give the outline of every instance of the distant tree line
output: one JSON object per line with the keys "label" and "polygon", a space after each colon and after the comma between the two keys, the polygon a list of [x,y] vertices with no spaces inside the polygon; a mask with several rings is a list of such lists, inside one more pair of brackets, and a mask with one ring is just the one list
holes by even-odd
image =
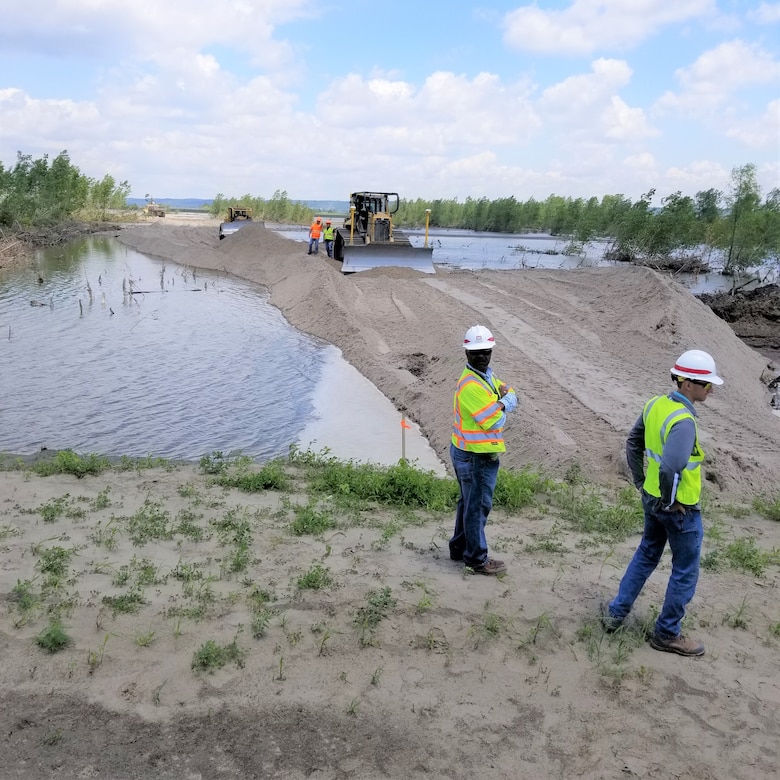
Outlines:
{"label": "distant tree line", "polygon": [[651,190],[634,202],[622,195],[607,195],[601,198],[574,198],[551,195],[545,200],[518,201],[513,197],[494,200],[468,198],[462,203],[457,200],[403,200],[396,218],[399,225],[423,226],[425,222],[425,209],[431,209],[430,223],[432,227],[456,228],[484,231],[515,233],[534,231],[569,237],[572,242],[582,244],[595,238],[611,239],[610,255],[618,259],[633,261],[643,258],[668,257],[684,252],[719,250],[724,258],[724,273],[728,274],[755,267],[767,262],[780,264],[780,189],[775,188],[762,200],[754,164],[733,168],[728,192],[710,189],[689,197],[677,192],[664,198],[657,209],[650,206],[655,190]]}
{"label": "distant tree line", "polygon": [[[519,201],[514,196],[495,200],[475,199],[402,200],[395,221],[400,225],[423,226],[426,208],[431,210],[431,227],[455,228],[508,233],[535,231],[567,237],[575,247],[598,237],[611,240],[610,256],[629,261],[694,252],[704,255],[714,250],[722,254],[725,274],[734,273],[766,263],[780,264],[780,188],[774,188],[762,199],[754,164],[733,168],[727,193],[711,188],[690,197],[677,192],[662,199],[660,208],[650,207],[656,190],[651,190],[634,202],[621,194],[585,199],[550,195],[547,199]],[[128,208],[126,201],[131,189],[127,180],[118,184],[110,174],[98,180],[85,176],[71,162],[66,150],[49,162],[48,154],[37,160],[19,152],[14,166],[6,168],[0,161],[0,226],[23,228],[50,225],[73,219],[105,220]],[[256,219],[307,225],[315,214],[308,205],[290,199],[286,191],[276,190],[271,200],[248,195],[232,199],[218,193],[208,210],[214,217],[224,216],[231,205],[251,208]]]}
{"label": "distant tree line", "polygon": [[83,175],[71,162],[67,151],[63,151],[50,162],[47,154],[35,161],[31,155],[18,153],[15,165],[6,168],[0,161],[0,225],[12,228],[26,228],[32,226],[48,226],[75,219],[103,221],[109,218],[109,211],[127,208],[126,199],[130,192],[130,184],[125,181],[118,184],[111,175],[106,175],[100,181]]}
{"label": "distant tree line", "polygon": [[276,190],[271,199],[265,199],[247,194],[240,198],[227,198],[221,193],[217,194],[209,208],[209,212],[215,217],[226,217],[228,206],[236,206],[250,208],[255,219],[264,220],[271,222],[283,222],[293,224],[307,224],[315,217],[312,209],[304,203],[290,200],[286,191]]}

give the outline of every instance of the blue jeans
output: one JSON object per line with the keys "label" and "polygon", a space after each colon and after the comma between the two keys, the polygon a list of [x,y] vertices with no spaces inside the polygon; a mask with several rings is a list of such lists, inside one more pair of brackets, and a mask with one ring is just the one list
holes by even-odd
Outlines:
{"label": "blue jeans", "polygon": [[466,565],[474,567],[487,563],[488,551],[485,530],[488,516],[492,508],[493,498],[499,467],[499,459],[497,454],[485,453],[475,453],[461,450],[450,444],[450,456],[460,488],[460,495],[457,504],[454,532],[449,544],[451,558],[458,560],[462,559]]}
{"label": "blue jeans", "polygon": [[672,552],[672,568],[662,609],[655,626],[655,632],[660,638],[669,639],[679,636],[686,607],[693,598],[698,580],[703,531],[700,509],[690,508],[683,513],[663,511],[660,506],[660,500],[643,491],[644,527],[643,537],[621,581],[617,596],[609,605],[610,614],[621,621],[627,616],[644,585],[659,563],[667,541]]}
{"label": "blue jeans", "polygon": [[315,253],[314,254],[318,253],[319,243],[319,238],[309,238],[308,253],[309,254]]}

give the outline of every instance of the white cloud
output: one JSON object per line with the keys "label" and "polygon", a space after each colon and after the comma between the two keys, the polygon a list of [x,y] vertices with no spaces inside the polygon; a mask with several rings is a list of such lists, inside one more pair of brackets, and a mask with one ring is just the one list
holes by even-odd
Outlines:
{"label": "white cloud", "polygon": [[745,87],[777,84],[780,79],[780,60],[756,44],[750,44],[740,40],[727,41],[701,54],[691,66],[677,70],[675,76],[681,88],[678,92],[667,91],[656,103],[656,108],[661,111],[681,112],[693,116],[710,116],[733,96]]}
{"label": "white cloud", "polygon": [[762,2],[757,9],[748,12],[748,18],[749,18],[761,24],[770,24],[780,22],[780,2],[768,3],[770,2]]}
{"label": "white cloud", "polygon": [[624,51],[632,48],[665,27],[713,14],[715,10],[715,0],[574,0],[569,7],[561,11],[540,9],[536,4],[523,6],[507,14],[504,19],[504,41],[511,48],[560,56],[588,54],[603,49]]}
{"label": "white cloud", "polygon": [[780,158],[780,98],[770,102],[765,113],[761,117],[735,118],[725,130],[725,135],[730,138],[734,138],[750,149],[773,148],[778,151],[778,158]]}

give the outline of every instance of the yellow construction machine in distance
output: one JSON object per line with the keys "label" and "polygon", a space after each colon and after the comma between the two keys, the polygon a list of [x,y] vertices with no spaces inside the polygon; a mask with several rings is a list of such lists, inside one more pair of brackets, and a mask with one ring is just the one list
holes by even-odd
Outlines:
{"label": "yellow construction machine in distance", "polygon": [[398,210],[400,201],[398,193],[364,192],[351,193],[349,215],[345,217],[343,227],[337,228],[334,245],[334,258],[342,262],[342,273],[352,273],[380,267],[401,267],[428,273],[435,273],[432,257],[433,248],[428,246],[427,237],[429,212],[426,212],[426,238],[424,247],[416,247],[412,245],[407,235],[393,226],[393,216]]}

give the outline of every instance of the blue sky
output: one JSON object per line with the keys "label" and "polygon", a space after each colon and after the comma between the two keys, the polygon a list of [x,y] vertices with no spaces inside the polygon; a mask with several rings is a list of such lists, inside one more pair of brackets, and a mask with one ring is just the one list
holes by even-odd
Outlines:
{"label": "blue sky", "polygon": [[284,189],[292,199],[345,199],[354,190],[388,190],[412,198],[583,197],[622,194],[635,199],[653,187],[659,200],[677,190],[690,195],[712,187],[726,191],[732,168],[753,162],[764,194],[780,184],[780,0],[538,0],[534,3],[498,1],[352,3],[333,0],[174,0],[138,3],[115,0],[40,0],[35,5],[5,4],[0,32],[0,161],[9,168],[20,151],[35,157],[67,150],[73,163],[89,176],[128,180],[136,197],[270,196]]}

